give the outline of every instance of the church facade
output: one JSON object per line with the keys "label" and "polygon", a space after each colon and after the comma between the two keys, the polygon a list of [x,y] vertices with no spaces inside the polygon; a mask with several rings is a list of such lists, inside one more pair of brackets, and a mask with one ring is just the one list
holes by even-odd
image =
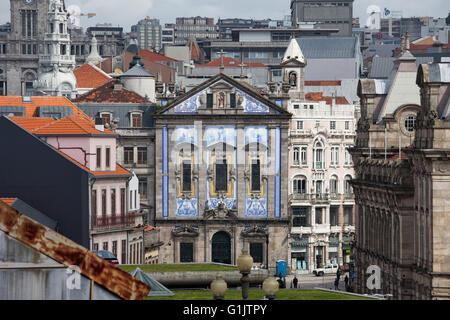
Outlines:
{"label": "church facade", "polygon": [[242,82],[220,73],[177,99],[155,114],[156,145],[161,146],[156,149],[155,169],[157,178],[155,187],[156,217],[156,226],[160,228],[161,241],[165,243],[159,250],[160,263],[199,262],[215,262],[235,264],[242,250],[246,248],[253,257],[255,265],[274,267],[277,260],[288,261],[288,238],[289,224],[287,202],[288,161],[287,152],[289,122],[291,114],[271,101],[259,95]]}

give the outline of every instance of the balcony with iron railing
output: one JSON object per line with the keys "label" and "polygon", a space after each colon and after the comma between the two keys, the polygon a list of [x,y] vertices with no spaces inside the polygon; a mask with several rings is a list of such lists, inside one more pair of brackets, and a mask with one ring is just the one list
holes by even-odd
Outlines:
{"label": "balcony with iron railing", "polygon": [[94,231],[98,231],[115,230],[131,228],[135,225],[135,214],[126,213],[128,214],[108,215],[98,216],[91,219],[92,223],[91,226]]}

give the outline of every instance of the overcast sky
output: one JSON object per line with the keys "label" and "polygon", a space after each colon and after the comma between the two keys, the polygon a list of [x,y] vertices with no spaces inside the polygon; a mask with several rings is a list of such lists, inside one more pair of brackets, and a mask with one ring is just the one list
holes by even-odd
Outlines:
{"label": "overcast sky", "polygon": [[[203,16],[218,18],[250,18],[261,19],[265,18],[282,19],[284,15],[290,15],[290,0],[160,0],[65,0],[67,6],[72,5],[78,5],[84,13],[96,13],[96,17],[92,18],[82,17],[82,26],[86,27],[105,22],[123,26],[125,31],[129,31],[132,24],[148,16],[160,19],[161,23],[174,23],[176,17]],[[403,10],[403,17],[414,16],[446,17],[450,9],[450,0],[354,0],[354,17],[361,17],[361,24],[365,23],[367,16],[366,11],[368,6],[372,4],[379,6],[382,10],[386,7],[392,11]],[[0,0],[0,24],[10,21],[9,0]]]}

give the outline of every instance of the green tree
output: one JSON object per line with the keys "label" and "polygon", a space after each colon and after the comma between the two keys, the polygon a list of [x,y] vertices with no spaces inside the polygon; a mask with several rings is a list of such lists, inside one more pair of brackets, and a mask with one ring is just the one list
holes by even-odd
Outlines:
{"label": "green tree", "polygon": [[450,25],[450,11],[446,19],[446,24],[449,25]]}

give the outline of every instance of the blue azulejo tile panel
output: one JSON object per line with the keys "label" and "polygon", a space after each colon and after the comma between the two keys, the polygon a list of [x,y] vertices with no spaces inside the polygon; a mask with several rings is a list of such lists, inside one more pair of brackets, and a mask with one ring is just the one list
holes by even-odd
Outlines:
{"label": "blue azulejo tile panel", "polygon": [[225,143],[232,146],[236,147],[236,128],[232,126],[205,126],[204,138],[205,142],[207,148],[212,145],[219,143]]}
{"label": "blue azulejo tile panel", "polygon": [[233,198],[218,199],[216,198],[209,198],[207,205],[208,205],[209,209],[213,209],[217,208],[218,204],[221,202],[223,202],[228,209],[233,209],[236,205],[236,200]]}
{"label": "blue azulejo tile panel", "polygon": [[247,126],[249,127],[245,127],[245,144],[256,143],[265,144],[263,145],[268,146],[268,128],[265,126]]}
{"label": "blue azulejo tile panel", "polygon": [[245,209],[245,217],[249,217],[266,218],[267,216],[267,199],[265,198],[255,199],[251,199],[247,198],[246,200]]}
{"label": "blue azulejo tile panel", "polygon": [[244,103],[243,101],[244,107],[244,112],[247,113],[270,113],[270,108],[266,105],[252,97],[246,93],[238,89],[236,89],[236,93],[237,92],[244,97]]}
{"label": "blue azulejo tile panel", "polygon": [[175,146],[176,145],[183,143],[188,143],[196,145],[198,145],[198,141],[197,132],[196,128],[193,126],[177,126],[173,132],[172,134],[171,141],[173,141]]}
{"label": "blue azulejo tile panel", "polygon": [[198,97],[206,92],[204,90],[200,92],[191,97],[175,106],[174,109],[174,113],[197,113],[199,101],[198,103]]}
{"label": "blue azulejo tile panel", "polygon": [[176,201],[176,217],[197,217],[198,215],[198,201],[196,198],[186,199],[177,198]]}

